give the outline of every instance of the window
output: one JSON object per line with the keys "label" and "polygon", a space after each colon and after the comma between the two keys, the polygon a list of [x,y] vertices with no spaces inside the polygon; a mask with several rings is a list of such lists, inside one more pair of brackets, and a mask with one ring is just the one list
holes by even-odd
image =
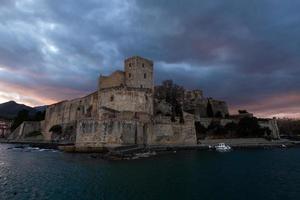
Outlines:
{"label": "window", "polygon": [[131,73],[130,74],[129,72],[128,77],[131,78]]}
{"label": "window", "polygon": [[145,72],[144,74],[144,79],[148,78],[147,77],[147,74]]}
{"label": "window", "polygon": [[113,101],[114,100],[114,96],[113,95],[110,97],[110,101]]}
{"label": "window", "polygon": [[143,88],[143,85],[140,85],[140,88]]}
{"label": "window", "polygon": [[144,63],[142,63],[142,67],[144,68]]}
{"label": "window", "polygon": [[131,63],[129,63],[129,67],[131,67]]}

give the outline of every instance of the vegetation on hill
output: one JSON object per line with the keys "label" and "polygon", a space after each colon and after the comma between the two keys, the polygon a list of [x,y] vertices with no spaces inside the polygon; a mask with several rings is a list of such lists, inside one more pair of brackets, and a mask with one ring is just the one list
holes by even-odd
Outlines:
{"label": "vegetation on hill", "polygon": [[279,119],[277,120],[280,133],[281,135],[290,136],[300,136],[300,119]]}
{"label": "vegetation on hill", "polygon": [[157,86],[155,90],[155,95],[154,93],[155,98],[160,100],[164,100],[171,105],[172,109],[171,120],[173,122],[175,121],[175,117],[179,117],[180,121],[180,123],[184,123],[183,112],[181,102],[183,101],[184,93],[184,89],[183,87],[176,84],[174,84],[172,80],[166,80],[165,82],[164,80],[161,86]]}
{"label": "vegetation on hill", "polygon": [[46,108],[46,106],[31,107],[23,104],[19,104],[14,101],[10,101],[8,102],[7,102],[0,104],[0,117],[6,119],[15,119],[13,118],[17,117],[18,113],[23,110],[27,110],[29,116],[33,116],[38,112],[44,112]]}
{"label": "vegetation on hill", "polygon": [[243,138],[260,137],[264,137],[269,138],[271,133],[270,129],[268,128],[262,128],[258,123],[258,119],[254,117],[246,117],[244,118],[243,118],[237,123],[232,122],[227,124],[223,127],[220,123],[220,120],[217,119],[213,120],[207,128],[202,125],[198,122],[195,123],[196,129],[197,138],[200,139],[204,139],[205,137],[218,138]]}
{"label": "vegetation on hill", "polygon": [[44,120],[45,116],[45,111],[42,112],[40,111],[37,112],[32,116],[29,115],[29,111],[24,109],[20,111],[19,111],[17,115],[13,120],[13,122],[11,127],[11,131],[13,131],[20,125],[25,121],[40,121]]}

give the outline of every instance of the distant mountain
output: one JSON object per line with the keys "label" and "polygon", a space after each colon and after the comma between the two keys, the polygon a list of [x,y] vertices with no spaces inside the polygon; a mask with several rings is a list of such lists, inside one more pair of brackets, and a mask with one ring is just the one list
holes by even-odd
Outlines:
{"label": "distant mountain", "polygon": [[8,118],[11,119],[17,116],[18,112],[22,110],[28,110],[30,115],[34,115],[36,112],[40,111],[44,111],[46,108],[46,106],[44,106],[34,107],[34,108],[23,104],[19,104],[14,101],[11,101],[7,102],[0,104],[0,117],[4,118]]}
{"label": "distant mountain", "polygon": [[33,108],[37,111],[43,112],[44,111],[45,111],[47,106],[45,105],[43,106],[38,106]]}

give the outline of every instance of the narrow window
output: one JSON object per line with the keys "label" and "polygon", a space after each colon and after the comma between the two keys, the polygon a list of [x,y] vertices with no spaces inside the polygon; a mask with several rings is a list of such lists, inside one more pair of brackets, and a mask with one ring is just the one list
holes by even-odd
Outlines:
{"label": "narrow window", "polygon": [[131,63],[129,63],[129,67],[131,67]]}
{"label": "narrow window", "polygon": [[129,72],[128,77],[131,78],[131,73],[130,74]]}
{"label": "narrow window", "polygon": [[144,63],[142,63],[142,67],[144,68]]}
{"label": "narrow window", "polygon": [[147,77],[146,75],[148,74],[144,73],[144,79],[148,78]]}
{"label": "narrow window", "polygon": [[143,85],[140,85],[140,88],[143,88]]}
{"label": "narrow window", "polygon": [[110,99],[110,101],[113,101],[114,100],[114,96],[112,95]]}

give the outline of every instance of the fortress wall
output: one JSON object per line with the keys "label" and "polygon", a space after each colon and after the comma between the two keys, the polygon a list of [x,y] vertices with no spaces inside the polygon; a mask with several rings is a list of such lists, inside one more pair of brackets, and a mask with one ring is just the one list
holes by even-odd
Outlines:
{"label": "fortress wall", "polygon": [[114,87],[125,85],[125,73],[122,71],[116,71],[109,76],[100,76],[99,81],[99,89],[109,88]]}
{"label": "fortress wall", "polygon": [[200,98],[196,99],[190,98],[192,97],[190,93],[187,97],[189,98],[185,98],[183,106],[184,111],[194,114],[195,114],[197,122],[198,120],[199,122],[199,117],[202,118],[208,117],[207,114],[207,107],[208,101],[210,102],[214,115],[216,115],[220,111],[223,116],[223,117],[228,114],[229,114],[228,107],[226,103],[226,102],[209,98],[210,99],[204,98]]}
{"label": "fortress wall", "polygon": [[124,64],[125,72],[125,81],[127,86],[129,87],[146,88],[153,89],[153,84],[154,86],[153,79],[153,62],[147,59],[136,56],[135,56],[125,60]]}
{"label": "fortress wall", "polygon": [[277,123],[276,119],[271,119],[267,120],[259,121],[259,125],[262,127],[265,127],[270,129],[271,131],[271,137],[274,139],[280,139],[280,133]]}
{"label": "fortress wall", "polygon": [[186,113],[184,113],[184,123],[182,124],[179,123],[179,119],[175,120],[178,122],[172,122],[170,121],[170,117],[166,117],[160,116],[155,118],[154,126],[153,129],[153,133],[151,136],[150,142],[148,142],[152,145],[163,145],[167,144],[172,145],[193,145],[197,144],[196,134],[194,122],[194,116]]}
{"label": "fortress wall", "polygon": [[46,110],[45,120],[45,124],[43,132],[44,136],[46,140],[51,140],[51,132],[49,132],[50,128],[55,125],[62,124],[74,123],[77,120],[83,117],[92,117],[97,118],[98,116],[98,96],[97,92],[96,92],[82,98],[75,99],[73,100],[60,102],[52,105],[48,106]]}
{"label": "fortress wall", "polygon": [[208,127],[211,123],[213,120],[213,118],[200,118],[199,123],[200,121],[200,124],[206,128],[208,128]]}
{"label": "fortress wall", "polygon": [[203,99],[200,101],[196,103],[198,103],[196,108],[198,111],[200,118],[205,117],[207,117],[207,105],[208,101],[207,99]]}
{"label": "fortress wall", "polygon": [[[274,139],[280,139],[280,132],[277,123],[276,119],[269,119],[265,120],[258,120],[260,127],[264,128],[269,128],[271,131],[271,137]],[[200,121],[199,121],[205,128],[209,128],[208,127],[214,119],[215,118],[200,118]],[[224,126],[229,123],[233,123],[232,122],[238,124],[240,119],[221,119],[220,121],[220,125]]]}
{"label": "fortress wall", "polygon": [[122,88],[111,88],[113,89],[105,90],[100,90],[99,93],[99,108],[101,107],[105,107],[119,111],[145,112],[146,113],[153,114],[153,96],[151,92],[147,92],[146,90],[136,89],[130,88],[132,89]]}
{"label": "fortress wall", "polygon": [[9,135],[8,139],[13,140],[24,140],[29,133],[37,131],[40,132],[42,128],[43,124],[43,121],[24,121],[22,124]]}
{"label": "fortress wall", "polygon": [[183,104],[183,110],[187,112],[195,115],[196,119],[196,121],[199,121],[199,118],[206,117],[207,117],[207,106],[208,100],[205,98],[201,99],[198,99],[194,101],[192,101],[185,99],[184,103]]}
{"label": "fortress wall", "polygon": [[211,99],[209,100],[212,106],[212,109],[215,116],[218,112],[222,112],[221,113],[223,116],[224,118],[224,116],[229,114],[228,107],[226,102],[213,99]]}
{"label": "fortress wall", "polygon": [[201,90],[185,90],[184,93],[184,100],[188,101],[202,99],[203,97],[203,91]]}
{"label": "fortress wall", "polygon": [[117,118],[115,119],[105,120],[83,119],[78,121],[77,131],[76,138],[76,147],[92,147],[115,146],[123,145],[142,144],[147,144],[147,136],[150,131],[151,133],[151,126],[147,125],[149,124],[138,121],[132,120],[121,120]]}
{"label": "fortress wall", "polygon": [[200,124],[206,128],[208,128],[208,127],[211,123],[212,121],[216,120],[220,122],[220,125],[224,126],[229,123],[234,122],[234,123],[238,123],[238,120],[234,119],[224,119],[208,118],[200,118],[200,121],[199,119]]}

